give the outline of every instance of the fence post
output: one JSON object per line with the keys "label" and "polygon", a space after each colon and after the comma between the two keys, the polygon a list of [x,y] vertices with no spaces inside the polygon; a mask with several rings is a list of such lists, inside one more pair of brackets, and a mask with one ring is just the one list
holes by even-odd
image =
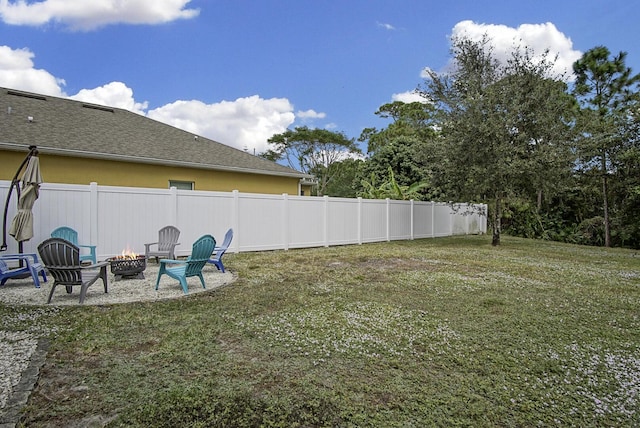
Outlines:
{"label": "fence post", "polygon": [[97,182],[91,182],[89,186],[90,194],[90,206],[89,210],[90,228],[89,232],[90,234],[89,238],[89,242],[93,245],[99,246],[98,238],[98,223],[99,219],[98,198],[98,187]]}
{"label": "fence post", "polygon": [[413,198],[410,201],[410,240],[414,240],[414,211],[415,207]]}
{"label": "fence post", "polygon": [[448,217],[449,219],[449,227],[448,236],[453,236],[454,222],[455,217],[456,213],[453,209],[454,204],[451,204],[450,207],[450,212]]}
{"label": "fence post", "polygon": [[240,221],[239,220],[240,215],[239,210],[239,192],[237,189],[232,191],[233,198],[231,218],[232,218],[232,225],[234,233],[234,238],[232,241],[233,252],[239,253],[240,244],[239,244],[241,232],[239,225]]}
{"label": "fence post", "polygon": [[177,188],[173,186],[169,189],[170,196],[169,194],[170,200],[170,216],[171,224],[176,225],[178,224],[177,214],[178,208],[177,192]]}
{"label": "fence post", "polygon": [[390,199],[386,197],[386,241],[389,242],[390,240],[390,223],[391,219],[390,218]]}
{"label": "fence post", "polygon": [[433,201],[431,201],[431,238],[434,238],[435,236],[435,202]]}
{"label": "fence post", "polygon": [[329,197],[325,195],[324,197],[323,195],[324,207],[324,222],[323,220],[324,228],[323,235],[324,245],[325,247],[329,247]]}
{"label": "fence post", "polygon": [[358,244],[361,245],[362,243],[363,230],[361,229],[363,228],[362,221],[362,206],[363,202],[362,197],[358,197],[357,200],[358,200],[357,219],[357,236]]}
{"label": "fence post", "polygon": [[281,217],[282,221],[281,223],[282,231],[282,235],[284,250],[289,250],[289,227],[288,229],[289,221],[289,199],[287,193],[283,193],[282,213]]}
{"label": "fence post", "polygon": [[482,217],[484,218],[483,231],[484,235],[485,234],[487,233],[488,225],[488,204],[483,204],[483,207],[484,213]]}

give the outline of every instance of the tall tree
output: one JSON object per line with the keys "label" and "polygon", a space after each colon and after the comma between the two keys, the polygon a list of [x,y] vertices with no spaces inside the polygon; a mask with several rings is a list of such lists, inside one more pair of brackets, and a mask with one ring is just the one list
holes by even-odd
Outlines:
{"label": "tall tree", "polygon": [[615,124],[628,115],[630,105],[637,102],[637,92],[640,75],[632,75],[632,71],[625,63],[627,52],[622,52],[610,59],[610,52],[605,46],[597,46],[586,52],[573,66],[576,77],[574,92],[583,107],[580,122],[580,128],[583,134],[582,145],[583,164],[588,167],[593,163],[599,168],[602,190],[602,206],[605,240],[604,245],[609,247],[611,243],[609,193],[609,179],[614,163],[612,159],[626,140]]}
{"label": "tall tree", "polygon": [[[326,186],[324,194],[328,196],[349,198],[353,198],[357,196],[357,189],[360,188],[356,184],[358,173],[365,160],[348,158],[332,164],[329,168],[329,174],[333,177]],[[335,174],[331,173],[335,170]]]}
{"label": "tall tree", "polygon": [[352,139],[348,139],[343,133],[330,131],[325,129],[311,129],[307,127],[297,127],[293,130],[288,130],[283,133],[272,136],[267,142],[273,147],[263,156],[273,161],[285,160],[290,167],[309,174],[313,174],[318,178],[317,195],[322,196],[330,182],[340,173],[338,162],[347,158],[360,156],[361,151]]}
{"label": "tall tree", "polygon": [[456,67],[450,74],[440,75],[431,71],[421,94],[436,103],[442,116],[441,123],[444,144],[441,165],[445,166],[451,199],[473,201],[492,201],[492,245],[500,245],[502,212],[505,200],[512,195],[521,196],[530,188],[534,177],[538,178],[538,186],[542,186],[543,171],[558,153],[568,153],[563,147],[567,138],[565,132],[568,126],[563,120],[565,113],[570,106],[562,84],[550,78],[553,62],[547,55],[534,60],[529,49],[516,49],[509,64],[500,64],[494,56],[490,40],[485,36],[480,42],[465,38],[452,39],[452,51]]}
{"label": "tall tree", "polygon": [[[385,128],[379,130],[375,128],[366,128],[358,139],[362,142],[367,142],[368,158],[359,171],[358,182],[370,188],[371,183],[392,183],[389,179],[389,168],[393,175],[393,182],[400,186],[404,186],[418,189],[417,196],[421,199],[430,198],[433,194],[432,189],[424,184],[431,182],[430,177],[431,173],[428,162],[429,145],[438,136],[435,127],[435,110],[433,104],[420,102],[406,103],[398,101],[382,105],[375,114],[384,119],[391,119],[391,123]],[[360,192],[366,193],[367,189],[361,187]]]}

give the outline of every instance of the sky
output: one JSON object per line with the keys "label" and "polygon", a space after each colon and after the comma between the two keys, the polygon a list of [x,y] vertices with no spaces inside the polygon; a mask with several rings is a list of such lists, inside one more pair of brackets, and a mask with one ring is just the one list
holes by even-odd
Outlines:
{"label": "sky", "polygon": [[65,0],[18,1],[0,0],[0,86],[126,109],[251,153],[264,153],[271,136],[299,126],[328,129],[356,139],[365,127],[384,128],[388,123],[374,114],[381,105],[395,101],[417,101],[414,90],[424,82],[424,70],[445,71],[450,64],[450,40],[453,35],[479,39],[486,34],[492,39],[497,57],[506,59],[515,45],[528,46],[538,55],[547,50],[558,57],[555,70],[571,82],[571,64],[592,47],[604,45],[614,54],[627,51],[627,66],[640,73],[640,0],[456,0],[452,1],[408,0]]}

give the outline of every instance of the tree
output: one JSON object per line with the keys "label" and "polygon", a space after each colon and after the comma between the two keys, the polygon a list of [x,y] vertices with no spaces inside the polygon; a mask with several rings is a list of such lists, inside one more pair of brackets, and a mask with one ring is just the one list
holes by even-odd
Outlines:
{"label": "tree", "polygon": [[[328,183],[325,189],[325,195],[329,196],[338,197],[353,198],[357,196],[357,186],[355,185],[359,171],[364,161],[361,159],[355,159],[349,158],[333,163],[329,168],[329,174],[333,177]],[[334,170],[336,174],[332,174]]]}
{"label": "tree", "polygon": [[434,124],[435,126],[434,117],[435,109],[431,103],[424,103],[418,102],[406,103],[399,101],[382,105],[375,113],[379,117],[392,120],[388,127],[381,130],[374,128],[365,128],[358,140],[362,142],[368,142],[367,147],[368,154],[374,154],[398,137],[414,137],[420,140],[427,140],[435,135]]}
{"label": "tree", "polygon": [[342,160],[360,155],[361,151],[352,139],[348,139],[343,133],[320,129],[310,129],[306,127],[297,127],[293,130],[288,130],[283,133],[272,136],[267,142],[273,146],[263,157],[276,161],[284,159],[290,167],[309,174],[313,174],[318,178],[317,195],[323,196],[327,187],[340,171],[337,163]]}
{"label": "tree", "polygon": [[569,125],[565,119],[571,106],[559,77],[551,78],[552,63],[547,54],[534,60],[529,49],[516,49],[508,64],[501,64],[495,59],[490,41],[486,36],[478,42],[465,38],[453,38],[452,51],[456,66],[452,73],[443,76],[429,70],[429,76],[421,92],[426,98],[434,102],[441,116],[440,121],[443,140],[441,165],[446,171],[449,196],[453,199],[472,202],[480,200],[492,201],[492,245],[499,245],[504,202],[508,197],[524,195],[534,184],[542,189],[544,173],[556,155],[562,159],[561,165],[569,165],[566,147]]}
{"label": "tree", "polygon": [[[375,113],[379,117],[393,120],[388,126],[380,130],[373,128],[364,129],[358,141],[367,142],[369,156],[358,173],[359,183],[363,186],[367,183],[388,183],[389,171],[390,167],[393,174],[394,182],[400,186],[410,187],[420,183],[418,197],[413,199],[423,199],[431,197],[435,193],[431,187],[421,184],[431,182],[431,169],[427,163],[429,150],[432,141],[437,138],[434,119],[435,110],[432,104],[419,102],[407,103],[397,101],[392,103],[382,105]],[[366,193],[366,188],[361,187],[360,191]]]}
{"label": "tree", "polygon": [[630,105],[637,103],[637,86],[640,79],[640,75],[633,76],[631,69],[625,65],[626,52],[622,52],[610,59],[610,52],[605,46],[597,46],[586,52],[573,66],[576,80],[573,92],[578,98],[582,107],[579,125],[583,135],[581,149],[584,166],[588,168],[594,165],[600,171],[602,191],[602,208],[605,238],[604,246],[609,247],[611,243],[609,195],[609,175],[615,172],[614,167],[615,163],[614,158],[624,144],[624,138],[616,124],[628,117]]}

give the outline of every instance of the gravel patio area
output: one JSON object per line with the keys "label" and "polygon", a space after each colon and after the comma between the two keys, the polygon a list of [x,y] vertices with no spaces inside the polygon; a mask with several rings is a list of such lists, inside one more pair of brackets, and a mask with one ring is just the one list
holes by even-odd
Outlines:
{"label": "gravel patio area", "polygon": [[[132,302],[151,301],[184,297],[185,295],[178,281],[166,275],[161,277],[159,289],[155,291],[155,284],[159,266],[150,260],[144,272],[144,279],[124,279],[117,281],[109,269],[108,293],[104,294],[104,289],[100,278],[88,288],[84,305],[103,305]],[[10,305],[47,305],[47,299],[54,278],[48,276],[47,283],[41,281],[41,288],[35,288],[31,277],[23,279],[10,279],[4,286],[0,287],[0,302]],[[206,289],[203,289],[197,277],[188,277],[189,295],[215,289],[233,282],[236,277],[230,272],[221,273],[214,265],[207,264],[202,271],[205,279]],[[73,294],[67,294],[64,286],[57,286],[50,305],[79,305],[80,286],[74,287]]]}

